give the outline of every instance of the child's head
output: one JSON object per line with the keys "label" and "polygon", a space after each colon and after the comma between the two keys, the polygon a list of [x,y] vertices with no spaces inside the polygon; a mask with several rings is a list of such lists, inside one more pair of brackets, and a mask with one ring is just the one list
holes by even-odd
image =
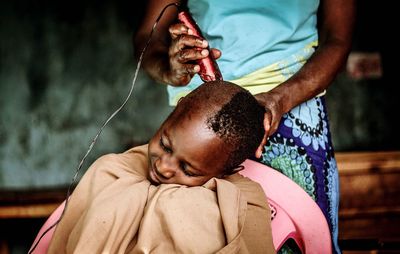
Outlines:
{"label": "child's head", "polygon": [[155,183],[173,183],[194,186],[202,185],[213,177],[221,177],[237,172],[241,163],[246,159],[253,156],[263,137],[264,133],[263,124],[264,110],[250,93],[237,85],[227,82],[218,81],[205,83],[180,100],[175,109],[164,122],[149,143],[149,176],[151,181]]}

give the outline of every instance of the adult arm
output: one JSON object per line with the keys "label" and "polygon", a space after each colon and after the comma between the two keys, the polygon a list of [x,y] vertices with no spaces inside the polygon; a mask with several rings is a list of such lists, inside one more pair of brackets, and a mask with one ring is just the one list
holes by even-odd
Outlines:
{"label": "adult arm", "polygon": [[270,91],[269,92],[257,94],[256,97],[260,104],[264,106],[266,110],[264,121],[265,134],[264,139],[260,146],[256,152],[256,157],[260,157],[268,136],[274,133],[277,129],[282,116],[296,106],[314,97],[325,90],[333,80],[345,62],[351,47],[351,40],[355,15],[355,0],[322,0],[320,8],[321,14],[318,21],[320,26],[319,33],[319,47],[313,55],[303,67],[294,75],[289,79]]}
{"label": "adult arm", "polygon": [[[188,84],[193,76],[200,70],[199,65],[195,64],[194,60],[205,58],[210,52],[206,49],[208,46],[208,42],[192,35],[192,31],[176,20],[178,12],[177,7],[171,6],[165,12],[157,25],[150,43],[147,49],[143,61],[143,67],[150,76],[158,82],[178,86],[183,86]],[[150,0],[148,2],[144,17],[134,38],[135,54],[138,59],[148,39],[149,35],[156,20],[165,6],[172,3],[184,4],[178,1],[168,0]],[[215,58],[219,58],[221,54],[219,50],[211,49]]]}

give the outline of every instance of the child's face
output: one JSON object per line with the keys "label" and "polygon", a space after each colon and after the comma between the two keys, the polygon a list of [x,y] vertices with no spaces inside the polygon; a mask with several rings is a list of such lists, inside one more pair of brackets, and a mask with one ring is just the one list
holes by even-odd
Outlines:
{"label": "child's face", "polygon": [[198,186],[203,184],[213,177],[222,177],[224,165],[227,159],[228,153],[224,147],[223,141],[217,137],[215,133],[206,126],[204,117],[199,114],[192,114],[190,117],[186,115],[179,117],[173,115],[166,120],[149,143],[149,178],[154,184],[169,183],[180,184],[190,186]]}

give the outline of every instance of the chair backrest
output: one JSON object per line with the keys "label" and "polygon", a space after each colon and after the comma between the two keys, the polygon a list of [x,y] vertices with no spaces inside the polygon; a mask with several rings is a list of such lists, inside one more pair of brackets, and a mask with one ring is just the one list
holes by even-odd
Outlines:
{"label": "chair backrest", "polygon": [[[311,197],[300,187],[290,179],[279,172],[263,164],[251,160],[247,160],[243,163],[244,169],[239,173],[259,183],[262,187],[267,196],[268,201],[273,212],[273,217],[271,222],[273,241],[275,249],[279,250],[288,239],[293,239],[303,253],[311,254],[316,253],[331,253],[331,240],[330,231],[326,220],[321,210]],[[43,232],[56,222],[60,218],[65,202],[63,202],[49,217],[40,230],[31,248],[36,244]],[[39,254],[46,253],[55,228],[53,228],[42,238],[36,248],[32,253]]]}
{"label": "chair backrest", "polygon": [[55,227],[51,229],[40,239],[43,233],[47,230],[60,218],[63,211],[65,204],[65,200],[49,217],[43,225],[39,231],[30,249],[29,253],[31,253],[32,248],[38,243],[36,247],[32,253],[39,254],[46,254],[51,240],[54,233]]}
{"label": "chair backrest", "polygon": [[325,217],[318,205],[303,189],[290,179],[278,171],[258,162],[247,160],[243,163],[244,169],[239,173],[259,183],[265,192],[272,211],[272,219],[271,223],[273,242],[276,249],[279,250],[288,239],[293,239],[301,251],[308,254],[319,253],[331,253],[332,251],[330,230]]}

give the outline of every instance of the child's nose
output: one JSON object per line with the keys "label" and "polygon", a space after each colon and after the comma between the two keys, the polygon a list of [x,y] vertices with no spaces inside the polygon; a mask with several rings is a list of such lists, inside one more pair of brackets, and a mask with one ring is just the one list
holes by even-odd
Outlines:
{"label": "child's nose", "polygon": [[159,174],[163,177],[167,179],[174,177],[178,169],[178,165],[176,161],[170,154],[166,154],[160,158],[158,165],[156,163],[157,170]]}

